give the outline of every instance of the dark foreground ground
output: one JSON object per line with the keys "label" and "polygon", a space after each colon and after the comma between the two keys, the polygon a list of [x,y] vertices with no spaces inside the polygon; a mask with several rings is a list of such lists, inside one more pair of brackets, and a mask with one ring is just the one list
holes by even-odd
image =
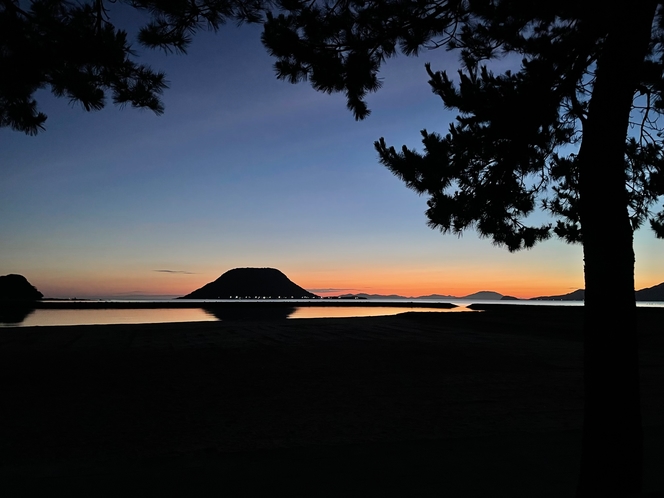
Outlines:
{"label": "dark foreground ground", "polygon": [[[582,347],[580,309],[502,306],[480,313],[408,313],[391,317],[219,322],[180,324],[17,328],[0,330],[0,492],[4,496],[67,494],[97,496],[143,495],[232,496],[349,496],[556,497],[573,496],[580,455],[582,408]],[[643,415],[645,430],[645,492],[660,496],[664,483],[664,309],[639,309]]]}

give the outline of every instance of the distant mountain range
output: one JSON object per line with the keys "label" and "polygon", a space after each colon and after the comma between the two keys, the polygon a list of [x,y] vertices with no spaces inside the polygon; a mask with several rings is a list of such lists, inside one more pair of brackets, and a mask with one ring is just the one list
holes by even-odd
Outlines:
{"label": "distant mountain range", "polygon": [[642,289],[635,292],[636,300],[639,301],[664,301],[664,282],[659,284],[652,287]]}
{"label": "distant mountain range", "polygon": [[[430,300],[455,299],[460,300],[517,300],[512,296],[508,296],[492,291],[481,291],[470,295],[462,296],[441,295],[435,294],[425,296],[411,297],[397,295],[361,294],[345,294],[337,297],[352,299],[397,299]],[[664,301],[664,282],[655,286],[635,291],[635,296],[637,301]],[[565,301],[583,301],[585,292],[582,288],[566,294],[551,296],[541,296],[528,299],[528,300]]]}
{"label": "distant mountain range", "polygon": [[[635,291],[635,297],[637,301],[664,301],[664,282],[654,286]],[[562,295],[552,296],[545,296],[533,298],[530,300],[560,300],[564,301],[569,300],[583,300],[585,293],[584,289],[579,289],[570,293]]]}
{"label": "distant mountain range", "polygon": [[306,290],[289,280],[287,276],[277,269],[271,268],[235,268],[224,273],[216,280],[178,299],[260,299],[264,298],[275,299],[298,299],[317,298],[320,297]]}
{"label": "distant mountain range", "polygon": [[543,296],[531,298],[530,300],[554,300],[561,301],[559,300],[568,301],[583,301],[584,299],[585,291],[581,288],[570,293],[562,295],[548,296]]}

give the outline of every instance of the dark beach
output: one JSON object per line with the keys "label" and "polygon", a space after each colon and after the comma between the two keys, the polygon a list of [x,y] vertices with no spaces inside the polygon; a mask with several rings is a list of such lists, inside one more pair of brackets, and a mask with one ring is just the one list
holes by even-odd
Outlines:
{"label": "dark beach", "polygon": [[[291,495],[308,496],[573,496],[580,456],[582,411],[582,340],[580,307],[486,306],[483,313],[410,312],[390,317],[209,322],[169,324],[13,328],[0,330],[0,375],[2,402],[0,481],[10,496],[43,494],[66,489],[69,494],[108,495],[148,493],[241,496]],[[645,440],[644,493],[664,491],[664,309],[639,308],[642,403]]]}

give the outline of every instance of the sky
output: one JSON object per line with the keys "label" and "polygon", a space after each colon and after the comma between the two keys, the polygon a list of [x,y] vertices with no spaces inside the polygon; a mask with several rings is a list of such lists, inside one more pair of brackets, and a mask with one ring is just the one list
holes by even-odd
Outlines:
{"label": "sky", "polygon": [[[553,238],[526,251],[511,253],[468,231],[461,238],[430,229],[426,223],[426,197],[419,197],[379,163],[373,142],[383,136],[388,144],[421,149],[420,129],[445,133],[454,116],[430,90],[424,64],[431,61],[434,70],[457,71],[457,55],[439,50],[388,60],[381,70],[384,87],[367,98],[372,113],[365,121],[355,121],[342,95],[317,93],[306,83],[292,84],[275,79],[272,60],[260,41],[261,27],[225,25],[218,33],[199,33],[185,55],[165,54],[136,47],[141,61],[166,72],[170,87],[164,94],[165,113],[159,117],[150,111],[107,105],[102,111],[88,112],[43,90],[36,95],[41,110],[47,114],[46,130],[33,137],[5,128],[0,128],[0,274],[21,273],[47,297],[110,298],[181,297],[236,267],[276,267],[297,284],[316,294],[368,293],[413,296],[440,294],[462,296],[485,289],[523,298],[566,293],[583,287],[582,249]],[[664,282],[662,245],[647,228],[635,232],[636,289]]]}

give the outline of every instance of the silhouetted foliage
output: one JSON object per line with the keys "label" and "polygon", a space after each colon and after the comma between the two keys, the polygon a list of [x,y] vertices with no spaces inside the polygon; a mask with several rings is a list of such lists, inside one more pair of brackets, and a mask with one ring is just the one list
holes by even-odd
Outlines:
{"label": "silhouetted foliage", "polygon": [[291,306],[271,305],[258,304],[253,302],[244,306],[239,304],[238,305],[214,307],[203,307],[205,312],[221,321],[269,321],[284,320],[294,313],[296,308]]}
{"label": "silhouetted foliage", "polygon": [[[72,2],[65,0],[0,0],[0,127],[8,126],[34,136],[42,128],[48,116],[39,111],[34,95],[37,90],[49,88],[55,96],[68,98],[72,103],[80,103],[86,111],[102,109],[106,102],[106,93],[110,92],[113,104],[149,109],[160,115],[164,109],[160,97],[167,84],[164,74],[131,59],[135,55],[124,30],[116,28],[109,15],[107,4],[102,0]],[[184,52],[194,32],[201,28],[216,29],[228,20],[255,22],[260,20],[260,8],[265,2],[252,0],[129,0],[123,2],[150,14],[150,21],[139,31],[138,42],[147,47],[173,51]]]}
{"label": "silhouetted foliage", "polygon": [[[344,93],[356,120],[370,115],[364,96],[380,88],[378,73],[383,62],[400,52],[408,56],[433,47],[458,51],[462,64],[456,78],[425,65],[432,91],[458,116],[445,135],[422,130],[424,151],[388,146],[382,138],[375,143],[381,162],[417,193],[428,195],[428,225],[457,235],[470,228],[512,251],[530,247],[554,233],[566,241],[583,243],[585,270],[584,380],[585,386],[584,437],[578,496],[626,495],[640,491],[642,455],[634,285],[633,231],[648,220],[657,237],[664,238],[664,210],[651,214],[652,205],[664,194],[664,166],[661,118],[664,108],[664,12],[658,1],[604,3],[596,0],[547,2],[520,0],[409,0],[316,2],[285,0],[278,3],[283,13],[268,16],[262,40],[276,60],[277,77],[291,82],[310,81],[315,90]],[[554,215],[555,223],[533,224],[528,218],[539,209]],[[621,317],[622,327],[606,335],[602,326],[608,314]],[[499,58],[510,70],[495,75],[490,64]]]}
{"label": "silhouetted foliage", "polygon": [[16,274],[10,274],[8,275],[0,276],[0,301],[33,301],[42,299],[43,294],[36,289],[24,276]]}
{"label": "silhouetted foliage", "polygon": [[[262,42],[276,58],[277,77],[293,82],[308,80],[317,91],[345,93],[348,107],[359,120],[370,115],[364,96],[380,88],[379,69],[385,61],[400,52],[410,56],[428,48],[458,49],[462,63],[457,79],[426,67],[433,91],[459,116],[444,136],[422,130],[424,151],[391,148],[382,139],[375,143],[381,161],[417,193],[429,195],[427,215],[431,226],[455,234],[471,228],[512,251],[530,247],[554,233],[568,242],[583,242],[585,269],[585,392],[584,447],[579,496],[626,495],[640,491],[642,444],[639,401],[634,274],[633,231],[647,220],[657,236],[664,239],[664,210],[651,214],[652,205],[664,194],[663,142],[659,119],[664,111],[664,16],[659,1],[605,3],[595,0],[536,2],[529,0],[439,0],[323,1],[281,0],[274,2],[275,13],[267,13]],[[30,0],[26,11],[19,0],[0,0],[0,125],[35,134],[47,117],[38,111],[32,94],[44,87],[91,110],[103,107],[107,90],[116,104],[163,110],[159,95],[165,87],[164,75],[132,61],[126,34],[112,25],[102,0],[74,4],[59,0]],[[150,14],[152,20],[140,31],[139,42],[148,47],[183,52],[197,28],[217,29],[225,20],[257,22],[273,2],[256,0],[136,0],[127,3]],[[538,207],[554,215],[556,223],[530,225],[528,218]],[[621,317],[621,329],[602,333],[607,313]],[[501,57],[514,70],[495,75],[487,64]]]}
{"label": "silhouetted foliage", "polygon": [[[309,81],[315,89],[329,93],[343,92],[357,120],[370,115],[364,96],[381,88],[378,72],[382,63],[401,52],[408,55],[439,47],[459,49],[462,62],[457,81],[425,64],[433,92],[441,98],[445,107],[460,112],[445,136],[423,130],[423,154],[405,146],[398,151],[381,139],[375,143],[381,162],[404,181],[408,187],[429,197],[427,216],[432,227],[458,235],[470,227],[511,251],[530,247],[554,233],[570,243],[582,241],[578,196],[578,155],[566,146],[579,144],[588,112],[598,60],[613,22],[620,21],[620,14],[607,12],[600,2],[532,2],[524,1],[472,2],[456,0],[422,1],[393,0],[386,2],[343,1],[334,3],[285,1],[279,4],[288,14],[269,15],[262,41],[278,60],[275,65],[277,77],[292,82]],[[662,18],[658,11],[648,55],[633,86],[634,102],[631,126],[638,127],[626,141],[625,170],[631,225],[636,230],[649,217],[652,205],[664,192],[664,164],[658,117],[664,109],[662,73]],[[529,226],[526,218],[539,207],[559,218],[556,224]],[[484,62],[514,55],[514,70],[496,76]],[[658,237],[664,237],[664,210],[649,219]]]}

